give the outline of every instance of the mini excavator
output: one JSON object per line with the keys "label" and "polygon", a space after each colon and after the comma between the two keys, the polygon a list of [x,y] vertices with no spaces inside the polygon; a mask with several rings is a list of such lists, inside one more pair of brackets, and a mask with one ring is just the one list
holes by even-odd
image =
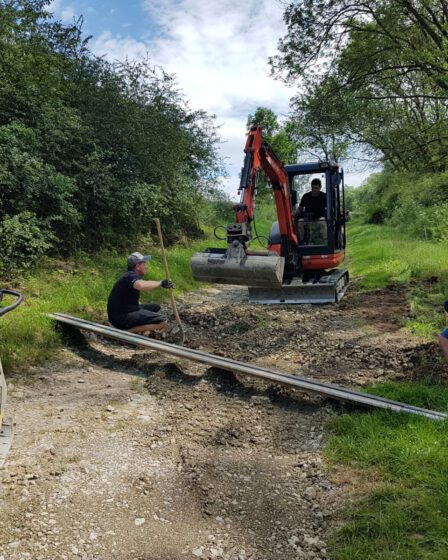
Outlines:
{"label": "mini excavator", "polygon": [[[2,467],[11,445],[13,436],[12,420],[4,417],[7,398],[7,387],[2,365],[0,360],[0,467]],[[22,302],[23,297],[20,293],[7,289],[0,289],[0,317],[16,308]],[[15,298],[13,302],[6,306],[1,306],[3,295],[9,295]]]}
{"label": "mini excavator", "polygon": [[[348,270],[339,267],[345,258],[346,235],[345,226],[348,216],[345,207],[343,170],[336,164],[329,161],[302,164],[284,165],[263,138],[261,126],[254,126],[249,130],[244,151],[245,155],[239,190],[240,202],[234,206],[236,221],[226,226],[227,248],[209,248],[194,255],[191,260],[192,276],[197,280],[205,282],[248,286],[250,302],[272,304],[331,303],[338,302],[343,296],[349,284]],[[253,238],[252,234],[258,178],[261,169],[271,184],[278,218],[271,227],[266,250],[258,251],[248,249]],[[326,206],[324,219],[316,220],[312,214],[300,214],[298,223],[295,218],[295,210],[299,202],[298,197],[307,187],[311,176],[320,176],[325,187]]]}

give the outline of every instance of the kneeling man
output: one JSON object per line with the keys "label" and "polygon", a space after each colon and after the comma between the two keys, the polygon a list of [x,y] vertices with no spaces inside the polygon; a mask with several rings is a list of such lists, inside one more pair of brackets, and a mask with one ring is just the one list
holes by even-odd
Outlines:
{"label": "kneeling man", "polygon": [[174,288],[172,281],[167,279],[156,281],[142,279],[147,271],[147,262],[151,260],[151,256],[145,256],[138,252],[133,252],[127,259],[127,271],[120,276],[114,285],[109,296],[107,310],[110,323],[116,328],[139,334],[150,332],[163,332],[167,326],[167,320],[165,316],[159,313],[160,305],[155,303],[139,304],[140,291],[151,291],[160,287],[165,288]]}

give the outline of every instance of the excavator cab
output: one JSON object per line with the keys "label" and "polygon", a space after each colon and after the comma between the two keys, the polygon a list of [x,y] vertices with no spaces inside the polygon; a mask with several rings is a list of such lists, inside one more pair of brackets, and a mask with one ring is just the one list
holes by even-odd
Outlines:
{"label": "excavator cab", "polygon": [[[244,285],[249,287],[249,300],[255,303],[327,303],[340,301],[348,285],[348,270],[336,268],[344,261],[346,240],[345,227],[346,220],[343,171],[333,162],[285,165],[280,161],[267,143],[263,141],[260,127],[253,127],[249,132],[245,150],[246,155],[240,183],[241,202],[235,206],[236,223],[227,225],[227,249],[210,248],[193,256],[191,266],[194,278],[201,281],[226,284]],[[252,251],[249,247],[252,236],[251,225],[254,215],[257,179],[261,168],[271,183],[277,211],[277,221],[272,225],[266,251]],[[324,195],[322,209],[319,215],[302,214],[295,220],[296,211],[304,191],[310,190],[310,179],[319,177]]]}
{"label": "excavator cab", "polygon": [[[291,201],[295,222],[298,244],[294,247],[293,256],[285,264],[284,277],[281,287],[266,284],[259,287],[249,285],[249,300],[255,303],[312,303],[310,304],[338,302],[344,295],[349,283],[348,270],[339,268],[345,258],[347,212],[345,208],[343,170],[336,164],[329,162],[315,162],[317,163],[286,165],[291,196]],[[305,212],[296,217],[304,193],[310,192],[311,179],[317,177],[321,180],[322,190],[326,200],[324,216],[318,216]],[[282,238],[279,221],[272,223],[268,241],[268,249],[277,253],[282,252]]]}
{"label": "excavator cab", "polygon": [[318,216],[306,212],[300,215],[296,221],[298,240],[298,253],[301,258],[304,269],[312,269],[304,261],[311,260],[315,265],[316,259],[303,259],[303,257],[310,256],[334,255],[332,266],[338,266],[344,258],[344,251],[346,243],[346,232],[345,228],[346,218],[344,191],[344,179],[343,170],[336,164],[329,162],[291,165],[284,166],[288,176],[291,191],[296,193],[295,198],[297,199],[296,208],[298,208],[303,195],[310,191],[310,183],[312,179],[318,177],[322,186],[321,192],[326,200],[324,214]]}

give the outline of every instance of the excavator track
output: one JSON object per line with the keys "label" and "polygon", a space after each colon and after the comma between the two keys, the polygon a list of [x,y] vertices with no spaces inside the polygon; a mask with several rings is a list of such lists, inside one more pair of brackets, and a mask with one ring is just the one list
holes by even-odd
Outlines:
{"label": "excavator track", "polygon": [[250,302],[260,304],[317,304],[336,303],[340,301],[344,295],[349,285],[349,272],[345,269],[336,269],[322,276],[319,281],[303,282],[302,277],[295,278],[288,284],[284,284],[279,287],[272,286],[268,287],[249,287],[248,289]]}

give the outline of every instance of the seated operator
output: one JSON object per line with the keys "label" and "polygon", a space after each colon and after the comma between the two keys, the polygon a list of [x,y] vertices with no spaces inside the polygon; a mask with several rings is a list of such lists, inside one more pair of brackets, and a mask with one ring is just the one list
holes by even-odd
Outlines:
{"label": "seated operator", "polygon": [[167,288],[174,288],[171,280],[152,281],[141,279],[147,273],[147,263],[152,257],[145,256],[138,252],[134,252],[127,259],[127,272],[123,273],[115,283],[109,295],[107,308],[109,321],[116,328],[140,334],[148,332],[162,332],[166,330],[167,320],[165,316],[159,313],[160,305],[154,303],[144,304],[139,304],[140,291],[151,291],[160,287]]}
{"label": "seated operator", "polygon": [[320,224],[321,235],[325,240],[326,236],[326,194],[321,191],[321,180],[315,177],[311,182],[311,191],[304,194],[297,209],[295,218],[298,220],[298,234],[301,242],[303,242],[305,235],[305,219],[301,216],[304,214],[308,214],[310,220],[319,220]]}

